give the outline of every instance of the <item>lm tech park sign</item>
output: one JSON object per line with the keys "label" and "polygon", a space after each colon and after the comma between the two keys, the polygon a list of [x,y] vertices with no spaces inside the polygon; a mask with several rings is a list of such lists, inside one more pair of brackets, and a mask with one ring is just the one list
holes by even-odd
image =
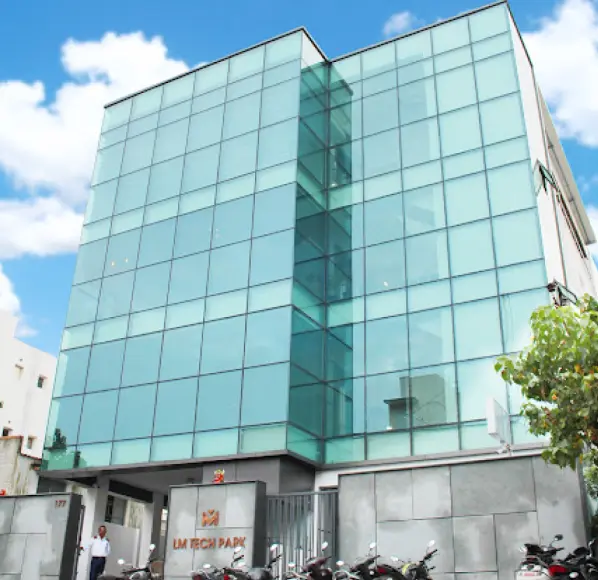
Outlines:
{"label": "lm tech park sign", "polygon": [[[184,550],[188,549],[195,550],[222,549],[228,549],[240,547],[245,548],[246,536],[215,536],[212,534],[202,537],[181,538],[177,537],[173,538],[173,550]],[[202,513],[202,517],[201,522],[202,528],[208,528],[213,529],[218,527],[220,519],[219,511],[211,509]]]}

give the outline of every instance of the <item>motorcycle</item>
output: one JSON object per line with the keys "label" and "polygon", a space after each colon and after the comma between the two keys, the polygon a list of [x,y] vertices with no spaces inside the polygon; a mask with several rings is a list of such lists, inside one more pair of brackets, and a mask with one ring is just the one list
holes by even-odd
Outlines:
{"label": "motorcycle", "polygon": [[402,564],[401,573],[406,580],[431,580],[430,571],[434,570],[435,566],[429,566],[428,563],[435,555],[438,551],[435,547],[435,541],[432,540],[428,543],[424,557],[418,562],[413,562],[411,561],[405,562],[396,557],[392,557],[393,562],[397,564]]}
{"label": "motorcycle", "polygon": [[203,567],[204,573],[202,576],[199,572],[192,572],[192,576],[202,580],[274,580],[272,569],[274,565],[282,556],[281,552],[274,556],[280,547],[277,543],[270,547],[270,552],[272,556],[266,566],[262,568],[256,567],[243,570],[244,564],[244,557],[240,548],[236,548],[234,552],[234,557],[230,567],[225,567],[221,569],[216,568],[207,562]]}
{"label": "motorcycle", "polygon": [[296,572],[296,564],[291,562],[288,565],[289,571],[284,575],[287,580],[293,579],[304,580],[308,579],[315,580],[333,580],[333,572],[329,567],[325,567],[326,562],[330,559],[330,556],[323,555],[328,547],[328,542],[324,542],[321,547],[322,555],[308,559],[302,568],[302,573]]}
{"label": "motorcycle", "polygon": [[352,566],[347,569],[344,561],[338,561],[336,565],[340,568],[337,572],[335,578],[342,580],[343,578],[351,580],[368,580],[376,578],[389,578],[393,580],[405,580],[404,576],[400,569],[396,566],[394,560],[392,564],[387,562],[379,562],[380,556],[375,553],[376,543],[374,542],[369,545],[369,552],[365,557],[357,559]]}
{"label": "motorcycle", "polygon": [[99,575],[98,580],[162,580],[162,574],[157,573],[152,571],[153,566],[159,561],[151,559],[156,547],[153,543],[149,548],[148,560],[144,567],[136,568],[129,564],[126,564],[125,560],[121,558],[117,562],[121,567],[121,573],[119,576],[103,573]]}

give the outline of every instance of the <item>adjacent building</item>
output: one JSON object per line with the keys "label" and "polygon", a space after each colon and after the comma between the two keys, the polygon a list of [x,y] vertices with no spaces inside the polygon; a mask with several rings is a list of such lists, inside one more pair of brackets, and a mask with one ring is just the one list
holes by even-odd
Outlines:
{"label": "adjacent building", "polygon": [[52,389],[57,358],[24,343],[15,337],[18,319],[7,312],[0,312],[0,488],[9,494],[35,493],[37,486],[37,473],[32,469],[39,466],[43,451],[45,433],[52,396]]}
{"label": "adjacent building", "polygon": [[[339,551],[366,550],[372,535],[396,534],[384,522],[418,520],[423,538],[440,520],[453,531],[452,517],[482,517],[499,538],[523,512],[529,534],[546,534],[539,447],[519,418],[520,394],[508,389],[492,369],[496,355],[518,352],[529,342],[528,317],[535,308],[568,293],[596,295],[597,272],[587,248],[596,240],[521,38],[506,3],[501,2],[339,58],[329,59],[302,28],[107,105],[61,349],[44,454],[44,475],[95,486],[96,499],[114,491],[146,502],[154,539],[170,485],[210,481],[215,468],[225,468],[226,480],[266,480],[271,495],[339,489],[345,514],[358,505],[367,516],[362,528],[341,513]],[[382,471],[410,479],[427,476],[430,503],[450,492],[449,480],[482,484],[496,472],[511,474],[498,489],[521,501],[499,507],[480,501],[474,510],[447,501],[440,510],[372,512]],[[486,425],[489,396],[507,413],[504,436],[518,457],[501,459]],[[570,542],[581,538],[581,492],[575,478],[548,473],[580,501],[571,525]],[[441,572],[501,572],[495,558],[481,571],[447,559]],[[347,479],[343,501],[343,476],[360,472],[364,480]],[[102,499],[90,513],[103,518]]]}

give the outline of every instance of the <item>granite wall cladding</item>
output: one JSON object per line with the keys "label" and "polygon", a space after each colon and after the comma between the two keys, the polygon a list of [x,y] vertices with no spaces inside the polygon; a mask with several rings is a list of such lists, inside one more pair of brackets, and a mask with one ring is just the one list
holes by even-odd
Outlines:
{"label": "granite wall cladding", "polygon": [[435,540],[438,552],[432,564],[437,568],[432,574],[434,580],[512,580],[514,571],[520,560],[519,546],[524,542],[550,541],[555,534],[563,533],[565,549],[572,549],[586,542],[583,511],[583,497],[577,473],[546,465],[541,458],[509,458],[457,465],[344,475],[339,478],[339,529],[340,557],[348,561],[367,552],[369,543],[376,540],[378,553],[386,557],[395,556],[405,560],[422,558],[429,540]]}
{"label": "granite wall cladding", "polygon": [[173,487],[170,491],[165,556],[165,580],[189,578],[189,572],[200,568],[207,563],[220,567],[230,564],[235,546],[243,546],[246,564],[263,565],[266,553],[266,484],[261,482],[195,485]]}
{"label": "granite wall cladding", "polygon": [[0,580],[72,580],[78,543],[78,527],[81,510],[81,496],[69,494],[48,494],[50,495],[0,497]]}

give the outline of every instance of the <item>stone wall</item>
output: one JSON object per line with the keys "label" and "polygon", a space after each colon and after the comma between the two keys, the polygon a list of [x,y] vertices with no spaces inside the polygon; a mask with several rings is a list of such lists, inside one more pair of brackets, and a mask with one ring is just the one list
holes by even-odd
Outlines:
{"label": "stone wall", "polygon": [[81,496],[69,494],[53,494],[37,496],[0,497],[0,578],[14,580],[72,580],[78,542],[78,526],[81,503]]}
{"label": "stone wall", "polygon": [[512,580],[514,571],[520,560],[519,546],[525,542],[550,541],[555,534],[563,533],[565,547],[570,550],[586,542],[583,511],[583,498],[577,473],[546,465],[540,457],[502,459],[435,467],[344,475],[339,480],[339,537],[341,558],[348,561],[367,552],[369,543],[376,540],[378,553],[386,557],[395,556],[405,560],[421,559],[430,540],[435,540],[438,553],[432,562],[436,567],[432,574],[434,580]]}
{"label": "stone wall", "polygon": [[266,553],[266,484],[262,482],[232,483],[212,485],[193,485],[170,488],[165,555],[165,580],[182,579],[188,580],[190,571],[199,569],[206,563],[221,567],[230,564],[235,546],[242,544],[246,564],[263,565]]}

